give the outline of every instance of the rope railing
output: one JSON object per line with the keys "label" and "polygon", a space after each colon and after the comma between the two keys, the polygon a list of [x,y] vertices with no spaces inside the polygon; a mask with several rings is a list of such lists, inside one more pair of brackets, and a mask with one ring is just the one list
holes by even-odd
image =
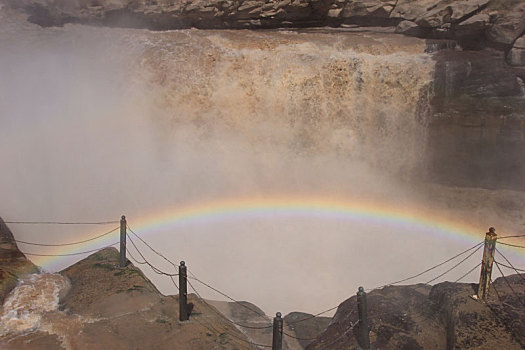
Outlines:
{"label": "rope railing", "polygon": [[336,343],[350,332],[359,324],[359,320],[354,323],[349,326],[351,327],[347,327],[345,331],[339,336],[328,344],[321,344],[322,348],[321,346],[320,350],[328,349],[332,349],[331,346]]}
{"label": "rope railing", "polygon": [[119,223],[119,221],[111,221],[89,222],[73,222],[51,221],[0,221],[0,223],[9,224],[18,224],[39,225],[105,225]]}
{"label": "rope railing", "polygon": [[[228,322],[239,327],[249,329],[256,329],[258,330],[271,328],[273,326],[258,327],[243,325],[231,320],[217,310],[212,306],[204,299],[202,298],[200,294],[193,285],[190,280],[191,279],[187,279],[187,281],[190,287],[193,291],[199,300],[201,302],[205,305],[213,312]],[[237,338],[244,341],[254,346],[264,347],[267,348],[273,347],[269,345],[259,344],[245,340],[246,339]]]}
{"label": "rope railing", "polygon": [[[368,291],[372,291],[370,290],[378,289],[397,284],[405,282],[414,279],[423,275],[442,266],[451,261],[465,254],[474,249],[478,248],[482,246],[484,242],[481,242],[457,254],[450,258],[446,259],[446,260],[431,267],[421,272],[398,281],[393,282],[377,287],[369,289],[366,290]],[[426,283],[429,283],[433,281],[433,280],[430,281]]]}
{"label": "rope railing", "polygon": [[315,318],[332,311],[338,308],[339,306],[340,305],[336,306],[335,306],[323,311],[313,315],[308,316],[304,318],[291,322],[287,322],[287,325],[293,325],[310,320],[311,319]]}
{"label": "rope railing", "polygon": [[91,253],[100,251],[101,250],[114,246],[120,243],[121,242],[115,242],[115,243],[102,247],[90,250],[80,252],[63,254],[50,254],[32,253],[21,251],[20,252],[25,255],[35,256],[50,257],[62,257],[73,256]]}
{"label": "rope railing", "polygon": [[[507,278],[503,273],[499,265],[495,260],[494,262],[495,264],[500,273],[504,280],[507,285],[514,295],[518,300],[522,300],[522,299],[514,289],[510,283],[507,279]],[[522,301],[522,305],[525,305],[525,302]]]}
{"label": "rope railing", "polygon": [[256,314],[261,317],[266,318],[267,316],[260,312],[254,309],[235,299],[223,292],[215,288],[209,284],[202,281],[194,277],[190,277],[188,278],[196,281],[225,297],[238,305]]}
{"label": "rope railing", "polygon": [[525,249],[525,246],[521,245],[512,244],[503,242],[498,242],[498,244],[499,244],[512,247]]}
{"label": "rope railing", "polygon": [[473,268],[463,275],[454,281],[454,283],[456,283],[460,281],[465,278],[465,277],[469,275],[475,270],[481,266],[481,263],[477,263],[479,264],[476,264]]}
{"label": "rope railing", "polygon": [[178,273],[169,273],[162,270],[158,268],[149,262],[140,251],[132,239],[131,236],[129,236],[127,237],[132,244],[133,246],[140,256],[149,267],[156,273],[160,275],[161,275],[170,276],[168,277],[178,276]]}
{"label": "rope railing", "polygon": [[118,227],[92,238],[87,239],[79,241],[66,243],[58,244],[49,244],[30,242],[21,240],[13,239],[14,242],[23,244],[36,246],[53,247],[67,246],[76,245],[80,244],[99,239],[108,235],[118,230],[120,228]]}
{"label": "rope railing", "polygon": [[502,266],[506,268],[511,269],[518,272],[518,271],[521,272],[525,272],[525,269],[521,269],[510,266],[509,266],[498,261],[501,267]]}
{"label": "rope railing", "polygon": [[[524,282],[525,280],[525,278],[519,273],[518,269],[516,269],[510,261],[511,260],[507,259],[505,255],[503,255],[496,247],[496,251],[501,257],[505,258],[504,259],[517,274]],[[506,264],[505,267],[507,267]],[[521,271],[523,271],[522,269]]]}
{"label": "rope railing", "polygon": [[525,234],[520,234],[522,235],[514,235],[502,236],[498,236],[498,240],[504,239],[513,238],[525,237]]}
{"label": "rope railing", "polygon": [[480,249],[483,247],[481,245],[471,253],[449,269],[444,272],[436,277],[425,283],[428,284],[442,277],[443,276],[456,268],[471,257],[473,255]]}
{"label": "rope railing", "polygon": [[159,256],[169,263],[174,267],[177,268],[177,265],[170,260],[171,259],[166,258],[163,254],[159,252],[155,249],[142,238],[137,234],[133,231],[129,225],[126,225],[128,230],[138,239],[144,244],[152,251]]}

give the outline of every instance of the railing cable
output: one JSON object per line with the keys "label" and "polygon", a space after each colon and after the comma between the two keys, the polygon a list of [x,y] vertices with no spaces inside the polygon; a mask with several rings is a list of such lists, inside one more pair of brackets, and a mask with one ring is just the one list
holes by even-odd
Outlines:
{"label": "railing cable", "polygon": [[89,239],[73,242],[68,243],[56,244],[51,244],[37,243],[25,241],[21,240],[13,239],[14,242],[28,245],[53,247],[64,246],[76,245],[98,239],[108,235],[118,230],[120,228],[118,227],[115,228],[98,236]]}
{"label": "railing cable", "polygon": [[115,243],[99,248],[91,250],[73,253],[63,254],[50,254],[30,253],[21,251],[24,255],[37,256],[55,257],[59,257],[74,256],[79,255],[96,252],[115,245],[119,244],[119,242],[115,242]]}
{"label": "railing cable", "polygon": [[429,284],[434,281],[448,273],[460,265],[464,262],[479,250],[482,246],[480,244],[479,247],[471,253],[466,257],[456,264],[449,269],[444,272],[436,277],[432,279],[425,283]]}
{"label": "railing cable", "polygon": [[91,222],[71,222],[49,221],[1,221],[0,223],[9,224],[20,224],[41,225],[103,225],[119,223],[119,221],[113,221]]}

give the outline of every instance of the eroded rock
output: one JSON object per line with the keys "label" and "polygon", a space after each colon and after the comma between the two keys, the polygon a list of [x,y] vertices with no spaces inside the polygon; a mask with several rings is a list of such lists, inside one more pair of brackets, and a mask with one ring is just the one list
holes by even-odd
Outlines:
{"label": "eroded rock", "polygon": [[427,32],[426,28],[421,27],[417,24],[413,22],[405,20],[399,23],[395,30],[396,33],[404,34],[406,35],[418,37],[425,37]]}
{"label": "eroded rock", "polygon": [[390,16],[393,18],[399,18],[410,21],[415,21],[419,17],[427,13],[430,9],[434,8],[436,4],[436,0],[398,0],[397,3]]}
{"label": "eroded rock", "polygon": [[510,64],[514,66],[525,66],[525,35],[516,40],[513,46],[513,47],[509,52],[507,57]]}
{"label": "eroded rock", "polygon": [[502,45],[510,45],[525,32],[525,3],[517,3],[516,6],[511,7],[507,10],[501,10],[493,13],[494,22],[488,30],[487,33],[487,38],[494,43]]}
{"label": "eroded rock", "polygon": [[457,23],[473,15],[478,12],[486,6],[490,0],[459,0],[451,2],[448,1],[440,3],[434,8],[420,16],[414,21],[419,25],[424,27],[437,28],[449,23]]}

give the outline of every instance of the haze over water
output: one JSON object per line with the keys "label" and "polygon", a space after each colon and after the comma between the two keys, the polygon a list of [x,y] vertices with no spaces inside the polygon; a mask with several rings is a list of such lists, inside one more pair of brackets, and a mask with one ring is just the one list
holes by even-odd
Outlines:
{"label": "haze over water", "polygon": [[[0,26],[0,157],[2,168],[0,175],[0,214],[5,220],[82,221],[117,220],[125,213],[131,227],[142,218],[158,211],[224,199],[309,196],[313,198],[342,198],[354,202],[370,200],[411,212],[417,209],[434,211],[445,220],[479,225],[480,241],[490,225],[516,232],[523,229],[514,212],[498,210],[498,203],[479,205],[483,198],[523,200],[523,194],[506,191],[462,190],[425,184],[426,126],[434,63],[430,55],[424,53],[424,41],[385,34],[355,33],[318,33],[184,30],[159,33],[137,30],[92,28],[83,26],[43,29],[7,21]],[[324,216],[291,216],[278,212],[220,220],[202,220],[184,225],[173,225],[143,237],[174,261],[185,260],[196,275],[238,299],[254,302],[269,314],[297,310],[315,312],[335,305],[356,292],[358,286],[374,287],[406,277],[453,255],[477,242],[452,238],[430,226],[391,225],[367,220],[336,219]],[[56,243],[79,240],[102,233],[106,228],[73,227],[11,226],[17,238],[33,242]],[[55,272],[79,259],[33,259]],[[164,294],[177,294],[170,281],[144,270]],[[170,268],[143,248],[151,262]],[[208,298],[220,298],[202,287],[198,290]],[[458,271],[446,279],[454,280],[467,271]],[[38,251],[21,245],[23,251]]]}

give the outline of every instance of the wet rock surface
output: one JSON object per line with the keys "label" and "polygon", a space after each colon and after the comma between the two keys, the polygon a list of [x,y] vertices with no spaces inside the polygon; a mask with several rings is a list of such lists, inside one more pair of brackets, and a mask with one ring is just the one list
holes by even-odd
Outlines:
{"label": "wet rock surface", "polygon": [[26,258],[26,257],[18,248],[13,235],[10,229],[0,217],[0,305],[9,293],[17,284],[20,277],[26,274],[36,273],[38,269],[33,263]]}
{"label": "wet rock surface", "polygon": [[472,51],[446,50],[435,53],[436,67],[433,88],[432,110],[429,127],[429,172],[435,180],[458,185],[491,188],[509,188],[524,190],[523,177],[525,173],[525,142],[525,91],[523,87],[523,81],[510,66],[506,64],[501,52],[494,50]]}
{"label": "wet rock surface", "polygon": [[[523,328],[525,317],[525,309],[520,299],[523,295],[523,279],[516,275],[506,277],[511,286],[504,287],[505,281],[499,277],[494,283],[493,290],[486,303],[475,300],[471,297],[476,293],[477,285],[446,282],[433,286],[421,285],[390,287],[372,291],[367,296],[369,320],[371,330],[370,337],[373,347],[384,349],[451,349],[455,348],[468,349],[474,348],[483,349],[505,348],[510,349],[521,349],[524,341]],[[353,296],[341,304],[326,331],[317,338],[307,349],[323,349],[327,348],[354,349],[358,346],[356,327],[351,331],[352,325],[357,323],[357,299]]]}

